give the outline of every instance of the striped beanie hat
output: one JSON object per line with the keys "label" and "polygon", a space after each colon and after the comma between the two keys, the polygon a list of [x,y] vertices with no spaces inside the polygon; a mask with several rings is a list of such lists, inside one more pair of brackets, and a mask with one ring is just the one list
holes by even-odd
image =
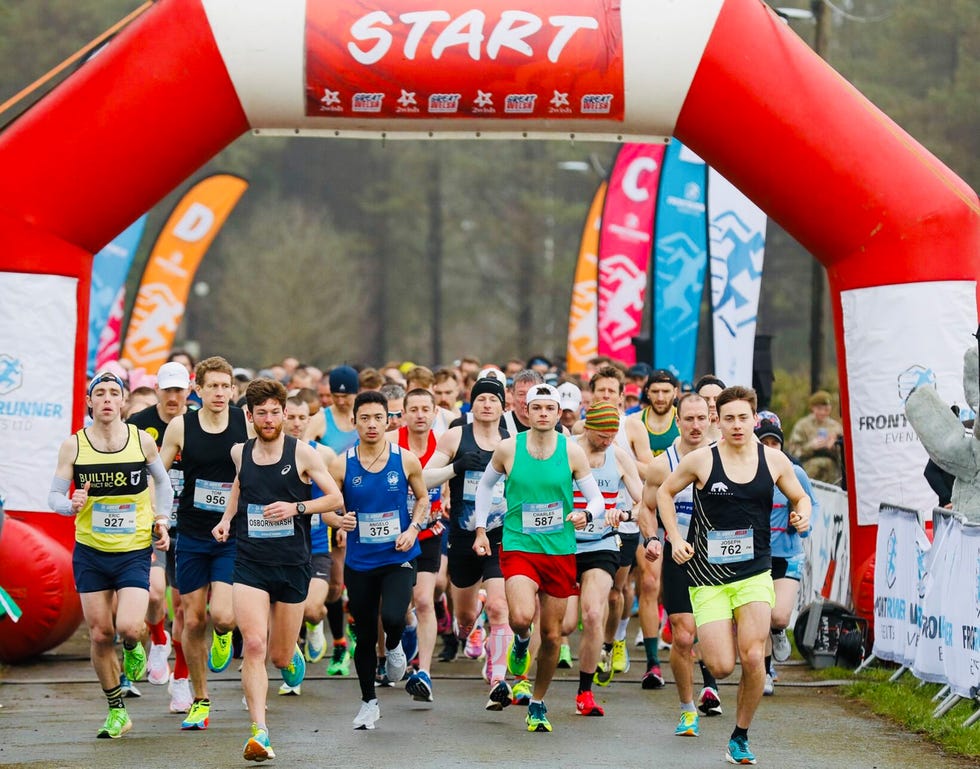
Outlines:
{"label": "striped beanie hat", "polygon": [[620,416],[617,407],[608,402],[601,401],[592,404],[587,410],[585,420],[585,428],[602,432],[614,432],[618,431],[620,422]]}

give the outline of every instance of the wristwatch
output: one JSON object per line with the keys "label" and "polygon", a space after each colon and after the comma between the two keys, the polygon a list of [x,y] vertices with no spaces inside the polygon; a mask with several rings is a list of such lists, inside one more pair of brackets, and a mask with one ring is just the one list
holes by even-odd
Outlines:
{"label": "wristwatch", "polygon": [[643,540],[643,547],[646,548],[650,542],[655,541],[659,541],[659,538],[655,536],[650,536],[652,537],[645,537]]}
{"label": "wristwatch", "polygon": [[302,502],[296,502],[296,512],[298,515],[302,515],[306,513],[306,505]]}
{"label": "wristwatch", "polygon": [[412,521],[411,526],[417,529],[418,532],[420,532],[424,529],[421,523],[414,521]]}

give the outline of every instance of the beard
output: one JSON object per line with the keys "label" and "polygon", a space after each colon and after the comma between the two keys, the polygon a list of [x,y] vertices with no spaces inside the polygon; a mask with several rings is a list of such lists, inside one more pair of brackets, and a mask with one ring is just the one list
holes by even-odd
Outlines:
{"label": "beard", "polygon": [[270,435],[267,431],[260,429],[256,429],[256,439],[264,443],[272,443],[278,440],[283,432],[284,426],[281,422],[274,430],[274,432]]}

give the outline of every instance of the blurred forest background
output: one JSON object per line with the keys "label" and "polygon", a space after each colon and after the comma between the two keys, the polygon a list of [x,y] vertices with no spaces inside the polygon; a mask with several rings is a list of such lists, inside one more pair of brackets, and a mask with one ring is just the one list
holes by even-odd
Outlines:
{"label": "blurred forest background", "polygon": [[[582,224],[600,173],[609,169],[617,147],[604,142],[381,141],[245,135],[154,208],[133,272],[129,303],[153,240],[180,194],[201,176],[220,171],[243,175],[251,185],[203,261],[178,340],[194,340],[203,354],[223,354],[236,365],[263,366],[290,354],[322,367],[343,360],[377,364],[393,359],[436,365],[471,353],[489,362],[537,354],[564,356],[572,281]],[[829,14],[828,34],[820,50],[832,66],[975,189],[980,181],[980,0],[788,0],[780,5],[799,11],[787,23],[810,45],[815,39],[814,9]],[[6,100],[141,4],[135,0],[0,0],[0,101]],[[812,257],[770,220],[758,333],[772,335],[778,390],[809,391],[810,279]],[[830,304],[825,309],[826,383],[837,388]],[[31,103],[29,98],[0,117],[3,126]],[[701,353],[702,369],[710,368],[708,353]]]}

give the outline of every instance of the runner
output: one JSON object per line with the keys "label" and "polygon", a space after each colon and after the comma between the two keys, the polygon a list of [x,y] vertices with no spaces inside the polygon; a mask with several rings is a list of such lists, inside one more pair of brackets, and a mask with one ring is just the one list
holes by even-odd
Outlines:
{"label": "runner", "polygon": [[[274,758],[265,717],[268,676],[266,670],[267,653],[289,687],[299,687],[305,674],[305,662],[296,642],[311,576],[309,516],[323,514],[333,525],[353,529],[353,515],[343,518],[334,512],[343,502],[339,491],[316,450],[296,438],[282,434],[287,391],[281,383],[268,379],[253,379],[246,391],[247,416],[257,436],[232,448],[231,457],[237,471],[225,511],[212,533],[217,542],[228,542],[233,530],[237,546],[235,555],[233,597],[235,618],[243,637],[242,683],[252,724],[242,752],[246,760],[262,761]],[[315,482],[324,493],[312,501],[310,483]]]}
{"label": "runner", "polygon": [[[811,505],[786,456],[757,442],[753,433],[757,400],[754,389],[737,386],[724,389],[716,401],[723,440],[717,446],[700,448],[684,456],[656,493],[657,507],[673,549],[673,561],[687,565],[691,585],[690,595],[702,653],[709,670],[720,679],[734,671],[737,653],[741,666],[735,725],[725,757],[731,763],[753,764],[756,760],[749,747],[748,730],[762,696],[765,677],[764,659],[774,597],[770,565],[770,521],[774,484],[780,488],[794,506],[788,522],[801,532],[808,530]],[[690,543],[681,535],[673,497],[694,483],[694,506],[689,533]],[[732,632],[733,618],[737,628]]]}
{"label": "runner", "polygon": [[483,607],[489,622],[484,678],[490,686],[490,693],[485,709],[497,712],[510,705],[515,696],[523,696],[523,690],[531,688],[525,676],[514,688],[521,687],[521,692],[512,691],[506,681],[508,648],[513,635],[508,622],[507,602],[499,559],[503,517],[506,507],[502,480],[496,484],[486,525],[489,546],[482,554],[475,551],[476,491],[494,450],[507,435],[500,422],[505,396],[503,382],[494,376],[477,379],[471,390],[470,398],[472,422],[452,427],[440,437],[435,451],[424,467],[426,486],[438,486],[447,481],[453,503],[449,509],[448,564],[452,598],[459,633],[464,639],[468,636],[481,611],[479,591],[484,590],[487,598]]}
{"label": "runner", "polygon": [[[489,553],[488,521],[493,505],[493,491],[497,482],[506,474],[505,494],[507,503],[500,556],[511,627],[516,635],[508,653],[508,670],[515,675],[526,675],[531,663],[529,648],[533,618],[539,601],[541,638],[533,694],[526,719],[528,731],[552,731],[544,702],[558,660],[562,620],[568,597],[577,593],[575,578],[575,529],[583,529],[595,516],[604,514],[604,503],[583,449],[556,430],[560,413],[560,397],[554,387],[542,383],[528,390],[525,400],[530,421],[530,430],[500,442],[479,484],[476,501],[476,533],[474,548],[479,555]],[[588,503],[585,512],[572,509],[573,480],[577,482]]]}
{"label": "runner", "polygon": [[[656,517],[656,495],[659,487],[684,456],[698,448],[709,445],[707,435],[710,425],[707,401],[697,393],[686,393],[677,404],[677,421],[680,433],[679,439],[654,461],[647,476],[639,518],[644,544],[644,557],[651,562],[663,558],[662,573],[662,594],[672,633],[670,663],[681,705],[681,719],[674,733],[679,736],[699,736],[699,718],[694,700],[693,683],[693,665],[696,628],[688,590],[690,585],[686,570],[674,562],[669,539],[661,548]],[[716,682],[702,662],[702,671],[706,681],[699,695],[698,706],[706,715],[720,715],[722,711]],[[693,509],[693,486],[688,486],[674,497],[679,532],[686,538]]]}
{"label": "runner", "polygon": [[[229,403],[235,392],[230,363],[216,355],[198,363],[195,372],[195,386],[202,403],[201,408],[173,418],[167,427],[161,452],[163,463],[170,470],[179,454],[184,473],[184,486],[178,506],[177,516],[180,533],[176,555],[176,576],[184,608],[184,625],[182,640],[193,689],[193,702],[180,728],[184,730],[208,729],[210,714],[207,671],[222,672],[232,660],[232,631],[234,624],[232,605],[232,577],[235,555],[235,538],[216,543],[211,533],[223,513],[235,476],[230,450],[235,444],[244,442],[249,434],[244,412]],[[210,652],[206,638],[208,612],[213,626]]]}
{"label": "runner", "polygon": [[708,405],[710,425],[706,435],[709,442],[717,442],[720,438],[720,431],[718,425],[718,416],[716,404],[717,397],[725,387],[725,383],[720,379],[709,373],[699,378],[694,386],[694,390],[705,399]]}
{"label": "runner", "polygon": [[[373,730],[381,714],[374,691],[379,613],[386,639],[388,677],[393,681],[400,681],[408,664],[400,640],[415,580],[415,560],[421,551],[416,539],[427,519],[429,505],[420,462],[414,454],[388,442],[384,436],[387,419],[387,401],[380,393],[369,391],[356,396],[353,412],[359,441],[331,464],[331,473],[343,491],[345,510],[356,516],[357,526],[348,535],[345,574],[350,610],[357,629],[358,639],[354,655],[362,702],[353,723],[356,730]],[[409,487],[417,498],[412,512],[406,507]]]}
{"label": "runner", "polygon": [[[125,387],[118,375],[103,371],[90,380],[85,399],[94,422],[62,442],[48,500],[49,506],[58,514],[75,516],[75,545],[72,558],[74,578],[90,638],[91,661],[108,702],[108,714],[96,737],[117,739],[132,728],[120,684],[121,671],[133,682],[143,677],[146,667],[146,651],[139,640],[148,607],[151,540],[158,537],[155,547],[164,551],[169,545],[168,524],[173,490],[154,441],[148,434],[122,421]],[[117,634],[123,643],[122,670],[113,644]],[[154,480],[152,507],[148,476]],[[67,493],[73,483],[76,488],[70,498]]]}
{"label": "runner", "polygon": [[[588,523],[584,529],[576,532],[576,559],[580,598],[582,636],[579,648],[579,684],[575,711],[582,716],[604,716],[604,711],[595,701],[591,690],[603,641],[610,594],[620,564],[618,528],[621,520],[620,503],[621,492],[624,488],[632,500],[639,501],[643,489],[635,464],[629,452],[614,444],[621,420],[618,407],[612,403],[599,401],[592,404],[586,413],[583,434],[576,440],[585,453],[594,478],[605,500],[605,514]],[[576,484],[574,503],[576,510],[586,509],[586,499]]]}

